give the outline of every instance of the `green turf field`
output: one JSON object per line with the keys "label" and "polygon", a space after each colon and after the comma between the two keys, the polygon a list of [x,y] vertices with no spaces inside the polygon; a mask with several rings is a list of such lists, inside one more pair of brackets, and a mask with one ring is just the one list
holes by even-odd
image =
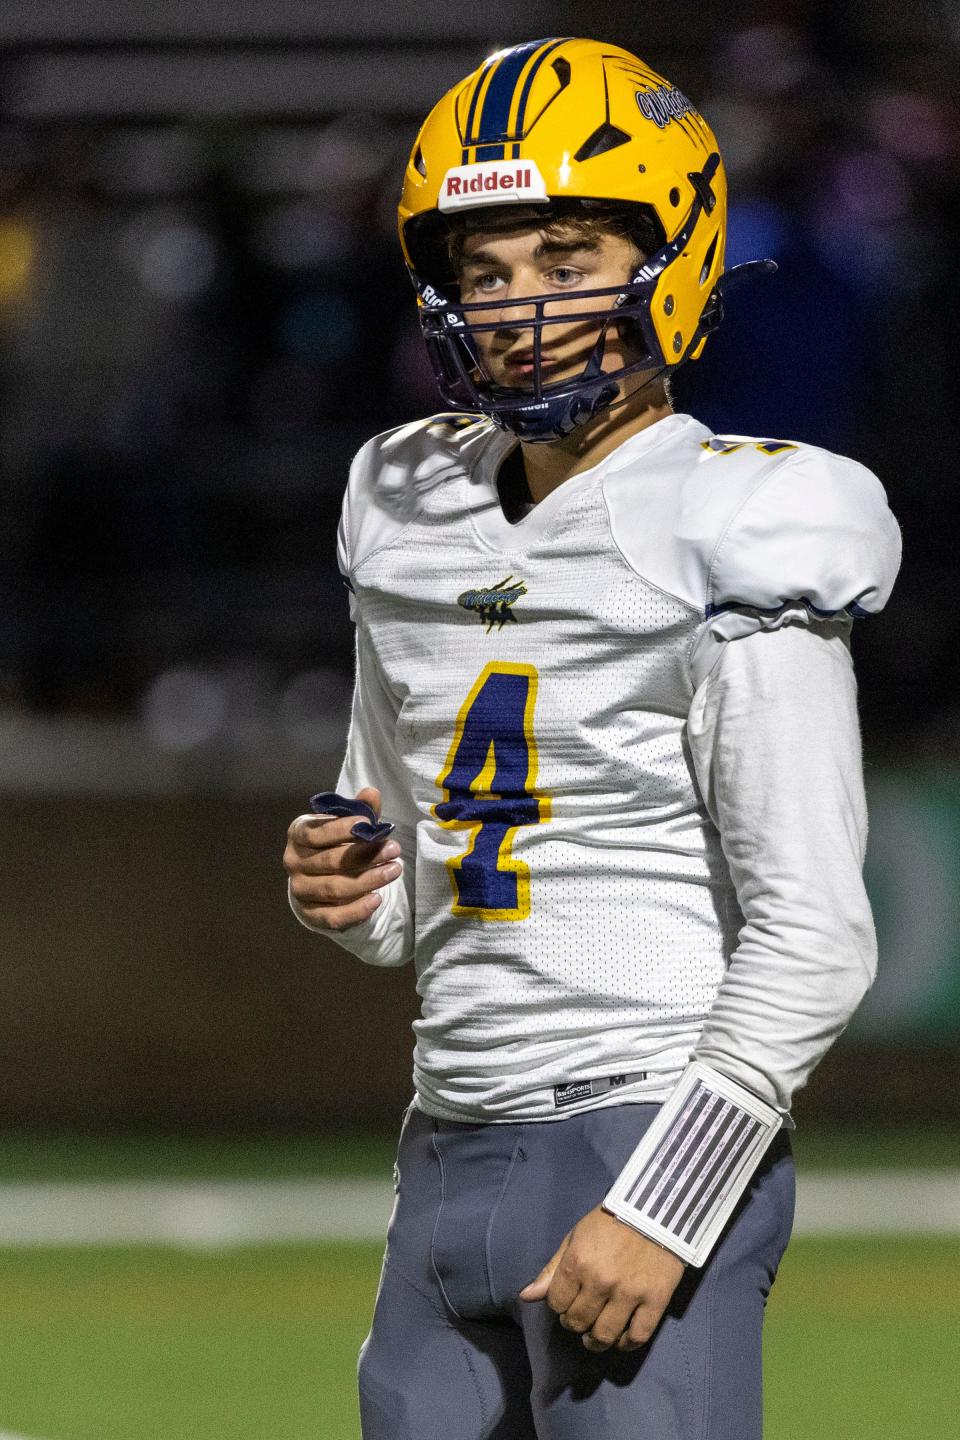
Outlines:
{"label": "green turf field", "polygon": [[[205,1255],[169,1250],[94,1249],[0,1252],[0,1429],[55,1440],[358,1440],[353,1371],[377,1284],[380,1246],[267,1246]],[[794,1241],[771,1299],[768,1323],[768,1440],[938,1440],[955,1432],[960,1369],[960,1247],[946,1242],[862,1240],[852,1242]]]}
{"label": "green turf field", "polygon": [[[399,1110],[396,1132],[378,1135],[185,1136],[172,1134],[141,1136],[0,1132],[0,1181],[130,1178],[232,1178],[313,1175],[390,1176],[399,1132]],[[920,1130],[905,1129],[862,1133],[850,1130],[810,1131],[801,1127],[792,1139],[798,1167],[850,1169],[895,1166],[910,1168],[952,1168],[960,1164],[960,1133],[943,1127]]]}
{"label": "green turf field", "polygon": [[[0,1431],[49,1440],[359,1440],[354,1380],[357,1351],[369,1322],[383,1247],[364,1245],[281,1245],[205,1251],[151,1248],[0,1249]],[[960,1383],[960,1241],[859,1237],[840,1240],[795,1239],[770,1301],[767,1334],[767,1440],[937,1440],[956,1433]],[[143,1140],[9,1137],[0,1140],[0,1180],[366,1175],[389,1178],[396,1139]],[[800,1136],[796,1144],[801,1167],[924,1166],[956,1164],[959,1147],[949,1134]]]}

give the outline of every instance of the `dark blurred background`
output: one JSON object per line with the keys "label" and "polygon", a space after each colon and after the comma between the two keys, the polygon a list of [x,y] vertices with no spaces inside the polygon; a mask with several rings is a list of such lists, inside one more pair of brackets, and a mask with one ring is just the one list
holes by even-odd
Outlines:
{"label": "dark blurred background", "polygon": [[882,979],[796,1109],[811,1122],[953,1119],[960,1040],[960,680],[954,571],[959,527],[956,238],[960,208],[960,8],[943,3],[621,3],[593,6],[521,0],[472,6],[250,0],[97,4],[4,0],[0,14],[0,831],[5,839],[0,934],[0,1123],[12,1126],[394,1125],[409,1096],[414,972],[374,972],[300,929],[287,912],[280,858],[286,826],[311,791],[334,783],[345,731],[353,643],[333,548],[348,460],[369,434],[438,408],[394,231],[403,163],[419,121],[438,97],[496,47],[543,34],[595,34],[637,51],[689,95],[718,132],[732,186],[728,263],[772,255],[780,272],[737,296],[724,330],[677,382],[678,403],[721,431],[802,440],[854,455],[879,473],[905,531],[905,565],[889,611],[856,631],[872,822],[868,876],[881,938]]}

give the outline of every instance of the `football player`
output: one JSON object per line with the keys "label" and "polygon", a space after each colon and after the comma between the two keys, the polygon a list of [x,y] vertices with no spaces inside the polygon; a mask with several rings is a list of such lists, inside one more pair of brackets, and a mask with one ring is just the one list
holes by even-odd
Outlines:
{"label": "football player", "polygon": [[875,937],[861,875],[866,824],[850,633],[853,618],[881,610],[899,567],[899,534],[878,480],[859,464],[798,440],[720,435],[670,406],[670,370],[700,354],[724,307],[725,175],[715,136],[688,98],[631,53],[590,40],[552,38],[498,52],[434,106],[410,155],[400,207],[400,234],[446,413],[373,438],[355,458],[344,502],[338,553],[357,633],[357,687],[339,787],[291,825],[285,859],[296,917],[372,966],[415,965],[419,996],[412,1098],[400,1130],[396,1200],[371,1329],[360,1353],[360,1402],[364,1440],[755,1440],[761,1433],[760,1324],[792,1220],[791,1098],[849,1019],[875,973]]}

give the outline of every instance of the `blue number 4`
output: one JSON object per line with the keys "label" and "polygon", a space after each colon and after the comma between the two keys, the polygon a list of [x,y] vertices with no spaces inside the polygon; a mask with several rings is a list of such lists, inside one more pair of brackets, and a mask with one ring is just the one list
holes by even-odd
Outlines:
{"label": "blue number 4", "polygon": [[536,790],[538,758],[533,726],[538,677],[534,666],[491,662],[478,677],[458,715],[453,740],[445,765],[436,782],[444,798],[433,807],[434,816],[447,828],[466,828],[472,833],[465,852],[446,862],[454,892],[453,914],[489,920],[523,920],[530,912],[529,866],[511,855],[512,840],[519,826],[533,825],[549,819],[550,799]]}

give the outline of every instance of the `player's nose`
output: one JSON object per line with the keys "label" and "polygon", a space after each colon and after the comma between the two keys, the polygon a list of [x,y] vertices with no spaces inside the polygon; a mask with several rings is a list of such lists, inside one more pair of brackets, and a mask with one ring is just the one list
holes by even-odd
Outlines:
{"label": "player's nose", "polygon": [[500,322],[499,329],[504,335],[513,338],[525,331],[530,332],[534,321],[537,317],[537,307],[529,289],[517,286],[515,292],[512,283],[503,299],[503,304],[497,318]]}

